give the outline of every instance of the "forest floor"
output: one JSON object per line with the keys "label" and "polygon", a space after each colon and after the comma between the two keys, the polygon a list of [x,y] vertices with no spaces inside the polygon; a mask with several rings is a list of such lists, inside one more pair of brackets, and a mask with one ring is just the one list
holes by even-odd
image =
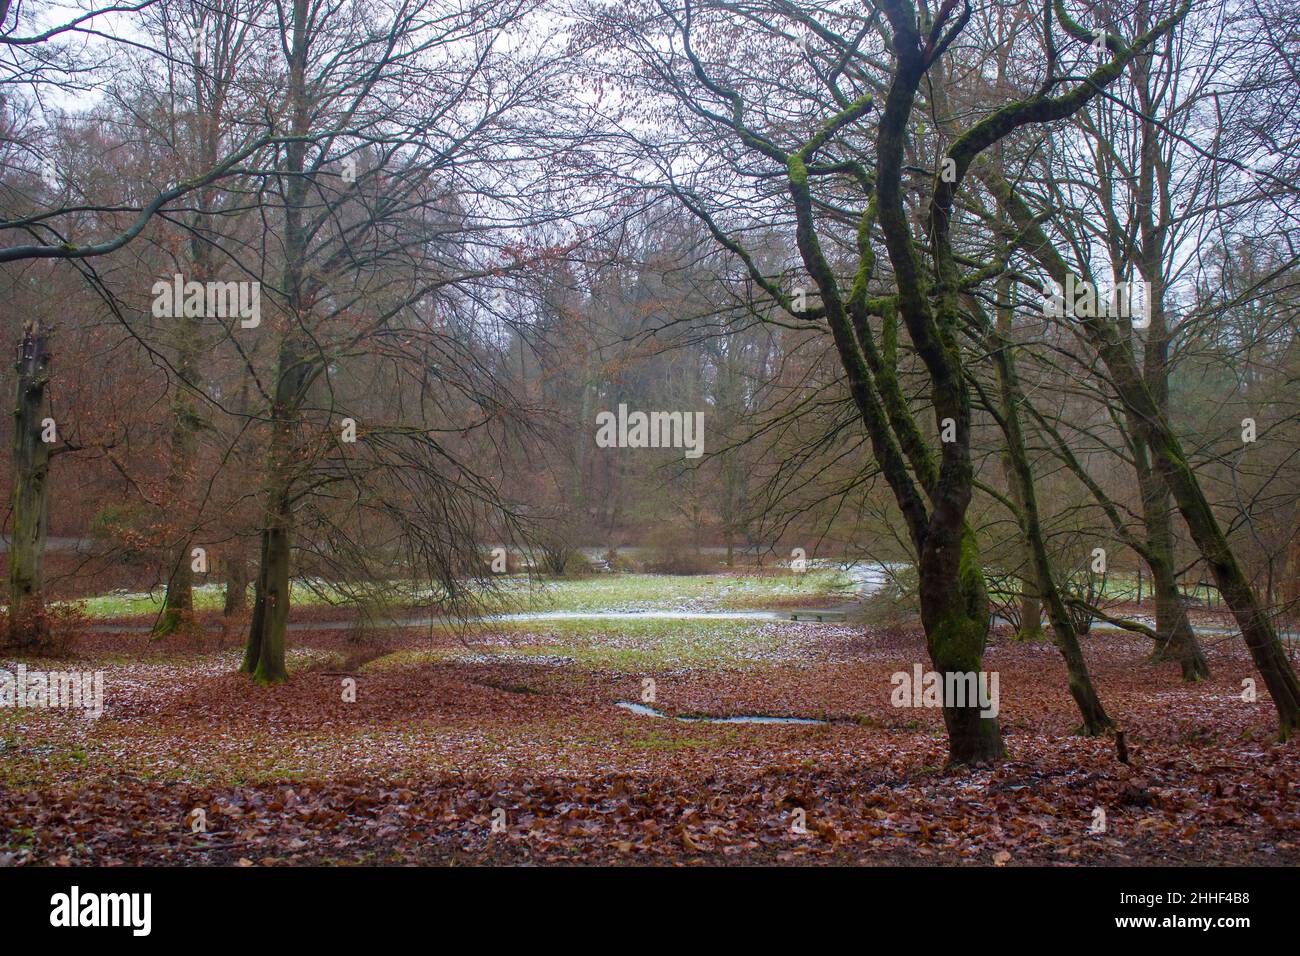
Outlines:
{"label": "forest floor", "polygon": [[[1206,636],[1213,679],[1188,687],[1173,664],[1150,664],[1148,642],[1122,633],[1096,633],[1084,645],[1101,698],[1125,732],[1130,762],[1119,762],[1114,738],[1081,738],[1059,655],[1050,642],[1023,643],[995,633],[984,667],[998,673],[1007,759],[996,767],[947,769],[940,710],[891,706],[891,675],[927,661],[919,629],[744,620],[576,619],[382,631],[365,637],[311,627],[290,634],[290,682],[262,689],[238,673],[240,628],[161,643],[130,633],[89,634],[68,659],[0,659],[0,667],[104,672],[104,714],[96,720],[65,710],[0,707],[0,864],[473,864],[509,862],[983,864],[1300,864],[1300,743],[1278,744],[1270,700],[1243,701],[1242,682],[1255,674],[1240,640]],[[801,716],[819,724],[722,723],[674,717]],[[642,701],[652,681],[656,716],[636,715],[617,704]]]}

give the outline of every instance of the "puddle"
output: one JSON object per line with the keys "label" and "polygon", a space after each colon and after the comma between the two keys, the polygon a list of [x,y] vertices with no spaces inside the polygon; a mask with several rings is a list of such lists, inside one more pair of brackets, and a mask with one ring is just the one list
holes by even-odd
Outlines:
{"label": "puddle", "polygon": [[625,611],[554,611],[522,612],[488,616],[482,620],[522,622],[532,621],[593,619],[598,620],[641,619],[648,620],[711,620],[715,619],[758,620],[770,621],[782,619],[783,615],[770,611],[730,611],[700,612],[669,610],[629,610]]}
{"label": "puddle", "polygon": [[745,715],[726,717],[672,717],[644,704],[634,702],[620,701],[615,705],[634,714],[650,717],[672,719],[684,722],[696,722],[738,724],[783,724],[826,725],[829,721],[807,718]]}

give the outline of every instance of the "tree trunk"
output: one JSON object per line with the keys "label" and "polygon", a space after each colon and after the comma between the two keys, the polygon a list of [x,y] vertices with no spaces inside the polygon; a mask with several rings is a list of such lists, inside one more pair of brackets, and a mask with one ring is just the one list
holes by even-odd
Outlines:
{"label": "tree trunk", "polygon": [[167,583],[163,609],[153,628],[152,636],[156,639],[172,634],[186,625],[191,619],[193,607],[193,574],[188,539],[177,543],[173,557],[174,562]]}
{"label": "tree trunk", "polygon": [[[1066,664],[1069,691],[1077,706],[1083,721],[1081,729],[1087,736],[1099,736],[1113,726],[1092,683],[1073,622],[1053,576],[1036,500],[1036,487],[1028,458],[1018,407],[1022,401],[1011,343],[999,335],[992,344],[1002,401],[1007,454],[1018,491],[1017,498],[1022,510],[1020,517],[1022,531],[1029,548],[1036,579],[1037,592],[1046,604],[1057,646]],[[1003,325],[1004,317],[999,315],[999,326]]]}
{"label": "tree trunk", "polygon": [[1157,555],[1153,548],[1153,557],[1150,563],[1153,579],[1153,590],[1156,604],[1157,642],[1152,654],[1153,661],[1175,660],[1179,662],[1184,680],[1193,682],[1208,678],[1210,674],[1209,667],[1190,624],[1185,605],[1178,591],[1171,562],[1162,554]]}
{"label": "tree trunk", "polygon": [[290,606],[290,529],[287,497],[282,497],[274,510],[271,525],[262,531],[260,568],[256,584],[254,609],[241,670],[251,675],[260,684],[282,683],[288,679],[285,657],[287,620]]}
{"label": "tree trunk", "polygon": [[[168,477],[170,516],[178,534],[168,558],[170,570],[167,583],[163,610],[154,626],[153,635],[158,638],[171,634],[191,619],[193,605],[193,585],[191,523],[192,477],[197,451],[197,434],[200,423],[193,395],[189,392],[196,374],[196,351],[202,330],[194,317],[174,320],[181,323],[177,343],[177,374],[179,381],[173,386],[171,452]],[[199,280],[206,278],[206,268],[201,268],[195,273]],[[202,255],[196,261],[203,263]]]}
{"label": "tree trunk", "polygon": [[242,553],[237,553],[227,560],[223,615],[229,617],[239,614],[247,609],[247,587],[250,582],[247,563]]}
{"label": "tree trunk", "polygon": [[[1146,560],[1152,572],[1152,589],[1156,604],[1156,620],[1157,642],[1152,655],[1153,660],[1175,660],[1179,662],[1184,681],[1194,682],[1207,678],[1210,673],[1208,663],[1194,633],[1176,585],[1174,567],[1174,540],[1169,490],[1151,466],[1147,444],[1140,438],[1141,426],[1134,415],[1128,414],[1129,429],[1134,435],[1134,463],[1142,504],[1147,543]],[[1157,382],[1152,398],[1160,405],[1164,396],[1162,414],[1167,407],[1167,377],[1149,371],[1149,378]]]}
{"label": "tree trunk", "polygon": [[1242,633],[1253,660],[1273,699],[1279,718],[1279,737],[1285,740],[1300,728],[1300,685],[1265,608],[1261,607],[1222,530],[1176,438],[1160,418],[1149,423],[1161,476],[1166,481],[1203,556],[1215,575],[1216,582]]}
{"label": "tree trunk", "polygon": [[264,685],[288,680],[285,659],[285,635],[290,605],[289,587],[292,526],[292,492],[295,462],[299,460],[295,435],[298,408],[310,377],[307,364],[292,342],[293,331],[281,342],[272,412],[275,424],[272,430],[263,526],[254,607],[242,670]]}
{"label": "tree trunk", "polygon": [[[919,569],[919,587],[922,619],[929,653],[935,671],[946,678],[947,674],[980,674],[989,625],[988,601],[980,569],[978,549],[973,531],[963,525],[954,546],[925,547]],[[981,764],[999,760],[1006,754],[998,718],[982,716],[978,701],[959,708],[954,701],[944,700],[943,715],[949,738],[949,760],[955,764]]]}
{"label": "tree trunk", "polygon": [[51,359],[46,333],[37,322],[30,321],[26,324],[15,367],[17,384],[13,428],[13,480],[9,558],[10,586],[10,642],[18,648],[36,647],[44,642],[46,635],[43,599],[43,558],[48,529],[48,470],[51,443],[42,440],[46,410],[45,395]]}
{"label": "tree trunk", "polygon": [[[174,386],[171,458],[168,478],[170,513],[177,520],[174,526],[178,531],[186,526],[189,520],[190,480],[194,457],[196,417],[183,381]],[[178,535],[167,558],[170,569],[167,582],[163,609],[153,627],[153,638],[158,639],[176,632],[191,620],[193,607],[193,577],[190,535],[187,531]],[[186,357],[189,348],[182,345],[178,368],[183,380],[191,369],[191,363]]]}
{"label": "tree trunk", "polygon": [[[285,259],[283,285],[286,295],[286,326],[279,347],[271,408],[272,427],[259,565],[254,607],[242,670],[264,685],[286,681],[285,636],[290,605],[289,587],[292,525],[293,483],[301,463],[296,436],[302,401],[318,367],[307,357],[313,354],[310,334],[305,329],[310,312],[303,295],[309,230],[303,221],[308,189],[305,141],[293,141],[285,146],[285,168],[294,174],[285,189],[284,232]],[[308,40],[308,2],[294,0],[289,79],[292,131],[304,137],[311,126],[305,76]]]}
{"label": "tree trunk", "polygon": [[[1279,739],[1286,740],[1300,728],[1300,685],[1265,608],[1260,605],[1185,455],[1178,438],[1159,409],[1137,367],[1127,343],[1121,340],[1105,318],[1077,316],[1081,326],[1110,374],[1122,402],[1140,426],[1138,436],[1147,444],[1156,464],[1156,470],[1171,493],[1200,552],[1210,569],[1274,702],[1279,721]],[[989,179],[994,191],[1009,209],[1018,227],[1026,230],[1028,243],[1052,278],[1064,289],[1069,269],[1036,222],[1033,213],[1005,179],[994,176]]]}
{"label": "tree trunk", "polygon": [[[1166,270],[1174,212],[1170,202],[1170,168],[1155,117],[1165,86],[1154,74],[1152,57],[1140,57],[1134,63],[1133,82],[1141,107],[1141,151],[1138,164],[1134,214],[1139,224],[1138,252],[1134,262],[1148,289],[1149,322],[1142,354],[1141,374],[1151,398],[1164,423],[1170,420],[1170,375],[1169,352],[1171,336],[1165,304]],[[1161,570],[1152,565],[1156,586],[1158,640],[1153,657],[1169,656],[1180,661],[1184,680],[1195,681],[1209,675],[1208,664],[1198,644],[1173,579],[1174,545],[1169,489],[1152,470],[1144,430],[1150,424],[1137,420],[1131,404],[1127,409],[1130,431],[1135,436],[1134,457],[1148,538],[1148,551]],[[1139,29],[1147,29],[1152,12],[1144,5],[1136,11]],[[1124,257],[1112,254],[1112,261],[1118,266]]]}
{"label": "tree trunk", "polygon": [[1027,577],[1022,584],[1023,589],[1021,599],[1021,639],[1034,639],[1042,634],[1042,615],[1043,603],[1039,597],[1034,582]]}
{"label": "tree trunk", "polygon": [[[1016,638],[1022,640],[1035,640],[1042,636],[1042,603],[1039,593],[1032,558],[1029,558],[1029,570],[1020,576],[1021,589],[1020,600],[1020,626]],[[1025,507],[1022,484],[1017,475],[1017,471],[1008,448],[1003,450],[1002,461],[1003,469],[1011,498],[1023,513]],[[1032,550],[1022,527],[1021,531],[1023,543],[1027,556]]]}

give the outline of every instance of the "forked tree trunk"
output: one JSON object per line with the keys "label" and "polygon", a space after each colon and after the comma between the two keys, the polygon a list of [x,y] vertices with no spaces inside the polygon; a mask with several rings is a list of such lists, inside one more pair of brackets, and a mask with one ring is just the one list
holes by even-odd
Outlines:
{"label": "forked tree trunk", "polygon": [[290,603],[289,590],[290,568],[290,525],[287,498],[282,497],[273,511],[270,526],[262,530],[259,572],[256,583],[254,608],[241,671],[249,674],[260,684],[284,683],[288,678],[285,661],[286,631]]}
{"label": "forked tree trunk", "polygon": [[10,642],[20,648],[39,646],[46,637],[43,609],[43,560],[48,528],[48,469],[51,444],[44,440],[46,409],[45,393],[49,378],[50,355],[46,333],[36,321],[30,321],[25,325],[16,363],[16,394],[12,435],[13,473],[9,558],[10,594],[9,606]]}

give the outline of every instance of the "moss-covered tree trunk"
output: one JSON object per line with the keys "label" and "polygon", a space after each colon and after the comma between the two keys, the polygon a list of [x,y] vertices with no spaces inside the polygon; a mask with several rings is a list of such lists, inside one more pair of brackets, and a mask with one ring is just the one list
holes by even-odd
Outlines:
{"label": "moss-covered tree trunk", "polygon": [[44,553],[48,530],[48,476],[50,442],[45,441],[46,395],[51,359],[46,332],[33,320],[25,324],[15,366],[16,388],[12,436],[13,468],[9,553],[9,598],[10,642],[21,649],[40,645],[46,636],[43,609]]}
{"label": "moss-covered tree trunk", "polygon": [[[1080,325],[1110,374],[1122,402],[1140,426],[1138,434],[1150,450],[1158,474],[1168,488],[1239,629],[1273,701],[1279,719],[1279,738],[1286,739],[1300,729],[1300,684],[1265,607],[1261,605],[1235,555],[1171,425],[1162,414],[1138,368],[1129,347],[1105,317],[1078,317]],[[1027,243],[1054,281],[1064,288],[1070,268],[1047,239],[1030,208],[1003,177],[992,175],[987,181],[1018,227],[1025,231]]]}
{"label": "moss-covered tree trunk", "polygon": [[[1042,636],[1042,602],[1037,581],[1038,576],[1032,557],[1032,546],[1022,524],[1021,537],[1025,550],[1024,562],[1028,568],[1021,574],[1020,615],[1020,626],[1017,638],[1024,640],[1036,640]],[[1008,439],[1001,456],[1003,469],[1011,499],[1023,515],[1026,509],[1024,485]],[[1003,348],[1009,349],[1010,345],[1006,338],[1011,329],[1011,309],[999,307],[997,311],[997,331],[1003,342]],[[999,303],[1008,303],[1011,293],[1011,281],[1004,277],[995,285]],[[999,369],[999,380],[1005,404],[1007,386]],[[1021,428],[1017,407],[1013,406],[1012,411],[1016,412],[1016,427]]]}
{"label": "moss-covered tree trunk", "polygon": [[[933,525],[918,570],[922,622],[926,635],[927,649],[935,671],[940,674],[981,674],[989,624],[989,607],[974,533],[963,522],[953,539],[945,528],[936,533]],[[997,716],[984,716],[977,701],[960,706],[954,700],[945,700],[943,710],[945,724],[949,737],[949,757],[951,762],[961,764],[980,764],[1001,759],[1006,752]]]}
{"label": "moss-covered tree trunk", "polygon": [[1152,656],[1155,661],[1172,660],[1179,663],[1184,681],[1193,682],[1207,678],[1210,673],[1208,663],[1191,626],[1185,604],[1178,590],[1173,560],[1173,539],[1168,491],[1158,477],[1148,472],[1144,479],[1139,471],[1148,547],[1147,563],[1152,573],[1152,591],[1155,603],[1157,640]]}
{"label": "moss-covered tree trunk", "polygon": [[283,683],[288,677],[285,660],[287,624],[290,607],[290,578],[291,524],[287,499],[282,498],[271,513],[270,526],[262,530],[259,573],[256,581],[254,609],[241,670],[251,675],[259,684]]}
{"label": "moss-covered tree trunk", "polygon": [[[190,515],[186,504],[192,496],[191,484],[196,448],[197,416],[192,398],[185,383],[193,373],[193,357],[189,347],[183,344],[177,370],[183,381],[173,386],[171,456],[168,475],[169,497],[173,511],[173,530],[177,531],[166,559],[168,576],[163,608],[153,628],[154,637],[160,638],[173,633],[191,618],[193,607],[193,574],[191,539],[187,526]],[[189,319],[184,321],[192,334],[196,334]]]}
{"label": "moss-covered tree trunk", "polygon": [[[289,613],[294,489],[298,469],[304,463],[296,442],[302,401],[317,368],[307,325],[312,310],[305,304],[304,287],[309,228],[305,223],[305,208],[310,186],[306,172],[307,143],[301,139],[286,144],[284,167],[288,176],[285,188],[283,288],[286,300],[270,412],[272,423],[267,477],[263,498],[264,512],[253,615],[241,669],[260,683],[271,684],[288,680],[285,658],[286,632]],[[289,79],[290,125],[294,136],[305,137],[312,121],[306,83],[309,5],[306,0],[293,0],[292,39],[289,48]]]}
{"label": "moss-covered tree trunk", "polygon": [[[933,266],[928,270],[918,252],[905,206],[903,172],[908,122],[923,77],[933,63],[932,48],[924,46],[912,6],[903,2],[890,2],[882,5],[891,25],[896,68],[884,102],[876,137],[877,179],[875,198],[883,241],[893,270],[896,298],[887,311],[897,311],[930,378],[930,397],[941,441],[937,474],[928,449],[922,450],[913,425],[902,409],[895,371],[890,368],[885,388],[887,412],[900,436],[931,505],[927,521],[910,524],[919,555],[918,580],[928,650],[936,671],[942,674],[981,672],[989,625],[988,601],[976,538],[966,519],[975,481],[970,451],[971,414],[969,390],[956,331],[961,324],[957,272],[950,236],[952,183],[933,181],[928,228]],[[962,706],[945,699],[944,710],[951,762],[971,764],[1000,760],[1006,752],[997,717],[984,715],[977,702]],[[860,338],[865,337],[865,316],[860,306],[868,275],[861,269],[853,291],[855,322]],[[909,495],[899,499],[905,515],[915,506]],[[869,217],[864,217],[863,228],[870,229]]]}
{"label": "moss-covered tree trunk", "polygon": [[1019,518],[1024,539],[1028,545],[1038,593],[1046,605],[1054,636],[1054,641],[1066,665],[1068,688],[1082,718],[1082,732],[1092,737],[1105,733],[1112,725],[1090,677],[1073,622],[1054,577],[1043,534],[1034,478],[1028,457],[1019,409],[1022,398],[1012,345],[1006,338],[999,335],[992,344],[1001,397],[1007,456],[1010,463],[1018,492],[1016,498],[1021,511]]}
{"label": "moss-covered tree trunk", "polygon": [[[1141,109],[1141,144],[1133,214],[1139,225],[1138,250],[1134,262],[1147,287],[1148,328],[1142,350],[1142,377],[1164,422],[1170,421],[1170,331],[1166,306],[1166,267],[1170,265],[1172,225],[1176,215],[1172,200],[1171,171],[1165,148],[1165,133],[1155,118],[1163,100],[1172,94],[1153,57],[1142,55],[1133,62],[1132,81]],[[1154,658],[1179,660],[1184,680],[1196,681],[1209,676],[1208,664],[1194,634],[1175,582],[1174,538],[1169,489],[1152,470],[1146,442],[1141,438],[1144,429],[1130,408],[1128,415],[1130,430],[1135,436],[1134,459],[1143,507],[1143,517],[1147,535],[1148,561],[1153,573],[1158,638]],[[1147,26],[1153,11],[1143,4],[1135,11],[1139,29]],[[1129,254],[1114,236],[1112,261],[1120,266]],[[1173,62],[1167,62],[1166,69],[1174,70]]]}

